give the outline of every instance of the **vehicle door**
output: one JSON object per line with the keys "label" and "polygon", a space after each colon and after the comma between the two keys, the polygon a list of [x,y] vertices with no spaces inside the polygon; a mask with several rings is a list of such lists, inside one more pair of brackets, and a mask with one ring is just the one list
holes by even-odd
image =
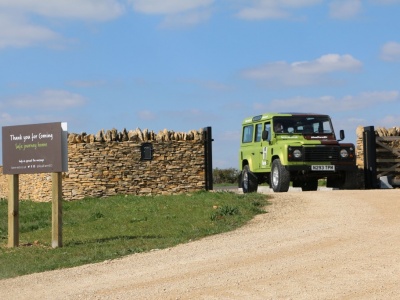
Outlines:
{"label": "vehicle door", "polygon": [[[241,164],[246,160],[248,161],[250,169],[254,171],[254,157],[255,155],[253,139],[254,139],[254,124],[247,124],[249,125],[244,125],[242,128],[242,137],[240,151],[240,164]],[[240,165],[240,170],[242,167],[242,165]]]}
{"label": "vehicle door", "polygon": [[[255,165],[257,166],[257,170],[262,172],[266,172],[270,170],[271,158],[270,139],[271,141],[271,126],[270,122],[266,122],[262,123],[257,123],[255,126],[255,139],[254,143],[256,152],[256,156]],[[264,130],[267,134],[267,138],[264,140],[262,135]]]}

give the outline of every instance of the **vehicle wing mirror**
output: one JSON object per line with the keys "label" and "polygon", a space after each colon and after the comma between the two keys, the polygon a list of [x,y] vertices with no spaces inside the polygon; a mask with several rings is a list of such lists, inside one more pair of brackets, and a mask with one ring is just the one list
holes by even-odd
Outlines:
{"label": "vehicle wing mirror", "polygon": [[262,140],[264,140],[264,141],[268,140],[268,138],[269,132],[267,130],[263,130],[262,133]]}
{"label": "vehicle wing mirror", "polygon": [[345,135],[344,130],[340,130],[340,140],[344,140],[345,139]]}

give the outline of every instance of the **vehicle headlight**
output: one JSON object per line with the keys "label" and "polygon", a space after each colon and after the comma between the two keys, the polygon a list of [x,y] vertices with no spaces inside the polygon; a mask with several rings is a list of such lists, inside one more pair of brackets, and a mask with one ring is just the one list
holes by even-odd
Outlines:
{"label": "vehicle headlight", "polygon": [[298,159],[301,158],[302,154],[300,150],[298,149],[297,149],[293,151],[293,154],[294,158]]}
{"label": "vehicle headlight", "polygon": [[342,158],[346,158],[350,155],[349,154],[348,150],[344,149],[343,148],[340,152],[340,155]]}

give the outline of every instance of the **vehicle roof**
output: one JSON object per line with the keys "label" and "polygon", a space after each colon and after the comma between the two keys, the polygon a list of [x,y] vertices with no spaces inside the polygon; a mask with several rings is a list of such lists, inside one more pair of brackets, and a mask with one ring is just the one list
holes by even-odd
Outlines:
{"label": "vehicle roof", "polygon": [[281,117],[300,116],[321,116],[330,117],[326,114],[314,113],[294,112],[269,112],[271,113],[266,113],[246,118],[243,120],[243,124],[248,123],[257,122],[261,120],[263,120],[270,119],[274,117],[278,117],[283,116]]}

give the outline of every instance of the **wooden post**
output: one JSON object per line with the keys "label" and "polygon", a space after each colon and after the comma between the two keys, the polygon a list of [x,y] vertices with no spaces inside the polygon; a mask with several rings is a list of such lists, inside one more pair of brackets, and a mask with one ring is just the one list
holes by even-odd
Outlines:
{"label": "wooden post", "polygon": [[62,172],[52,173],[52,248],[62,247]]}
{"label": "wooden post", "polygon": [[8,247],[18,247],[19,243],[19,174],[14,174],[12,175],[8,175],[9,183],[9,189],[8,210]]}

